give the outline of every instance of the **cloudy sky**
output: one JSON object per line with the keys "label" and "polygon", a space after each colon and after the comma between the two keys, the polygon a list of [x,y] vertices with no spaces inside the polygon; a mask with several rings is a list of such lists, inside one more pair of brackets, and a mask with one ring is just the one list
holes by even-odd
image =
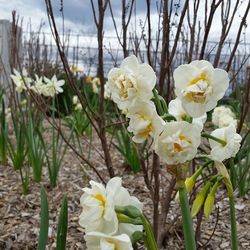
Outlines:
{"label": "cloudy sky", "polygon": [[[44,31],[49,31],[44,0],[0,0],[0,15],[1,19],[6,19],[11,20],[11,14],[12,10],[16,10],[20,17],[24,19],[24,29],[27,29],[26,25],[30,20],[33,28],[36,29],[43,20],[45,22]],[[86,32],[95,33],[95,28],[90,4],[90,0],[64,0],[65,28],[77,33]],[[236,15],[236,19],[233,25],[230,37],[234,38],[236,34],[238,26],[247,4],[248,0],[245,0]],[[145,0],[136,0],[137,16],[137,21],[139,25],[139,20],[145,20],[146,10]],[[217,39],[220,33],[220,25],[218,25],[220,21],[220,13],[217,11],[210,36],[211,40]],[[153,31],[157,29],[157,16],[156,4],[157,0],[152,0],[151,5],[152,23]],[[115,15],[119,24],[121,13],[120,0],[111,0]],[[62,23],[60,16],[61,16],[60,7],[61,0],[52,0],[54,7],[55,14],[59,25]],[[113,24],[108,12],[105,22],[105,28],[106,34],[114,34]],[[246,36],[250,41],[250,26],[245,29]],[[200,13],[201,19],[204,13]],[[234,0],[231,2],[238,1],[239,0]],[[93,1],[97,3],[97,0]],[[204,3],[206,1],[200,1]]]}

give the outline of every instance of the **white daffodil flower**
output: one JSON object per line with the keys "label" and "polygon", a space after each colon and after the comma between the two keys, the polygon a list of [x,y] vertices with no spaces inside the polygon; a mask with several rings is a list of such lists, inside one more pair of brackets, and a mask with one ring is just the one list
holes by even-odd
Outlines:
{"label": "white daffodil flower", "polygon": [[[168,108],[169,113],[175,117],[177,121],[185,121],[188,115],[187,112],[183,109],[181,101],[179,98],[177,98],[175,99],[170,101]],[[192,123],[201,126],[202,129],[204,124],[207,118],[207,114],[206,113],[201,116],[202,117],[193,118]]]}
{"label": "white daffodil flower", "polygon": [[225,92],[229,85],[229,78],[227,72],[221,69],[216,68],[215,70],[212,65],[212,64],[207,61],[203,60],[197,61],[192,62],[189,64],[180,65],[174,72],[175,90],[176,96],[181,100],[184,110],[191,116],[195,118],[202,116],[205,113],[211,110],[217,105],[217,101],[221,99],[224,96]]}
{"label": "white daffodil flower", "polygon": [[197,152],[197,149],[200,144],[201,138],[200,132],[203,129],[199,126],[183,121],[173,122],[166,123],[163,129],[163,132],[158,135],[160,136],[155,137],[155,144],[154,142],[155,151],[163,162],[169,164],[176,164],[183,163],[194,158]]}
{"label": "white daffodil flower", "polygon": [[[114,205],[117,206],[127,206],[132,205],[142,211],[143,205],[136,197],[130,195],[127,189],[123,187],[122,186],[122,179],[118,177],[113,177],[108,183],[106,189],[109,194],[113,193],[113,197]],[[119,223],[118,228],[118,233],[121,234],[125,233],[126,234],[130,236],[131,235],[136,231],[142,231],[143,227],[139,225],[135,225],[126,223]]]}
{"label": "white daffodil flower", "polygon": [[88,250],[133,250],[132,244],[128,235],[124,234],[119,235],[115,236],[106,235],[102,233],[98,232],[91,232],[86,234],[85,238],[87,247]]}
{"label": "white daffodil flower", "polygon": [[79,103],[78,96],[74,95],[76,96],[73,96],[72,101],[74,105],[77,105]]}
{"label": "white daffodil flower", "polygon": [[48,96],[53,97],[55,95],[63,92],[63,88],[62,87],[65,83],[65,81],[63,80],[57,80],[57,78],[55,74],[51,79],[49,79],[46,77],[44,77],[44,80],[46,83],[45,87],[44,85],[43,94],[44,96]]}
{"label": "white daffodil flower", "polygon": [[229,126],[230,125],[234,125],[236,128],[237,124],[237,120],[235,119],[235,115],[231,110],[231,109],[225,106],[219,106],[214,109],[212,115],[212,123],[220,128]]}
{"label": "white daffodil flower", "polygon": [[121,228],[118,228],[118,221],[115,210],[115,206],[124,206],[131,205],[141,209],[142,205],[137,198],[130,196],[128,192],[121,184],[121,178],[113,177],[107,184],[106,189],[102,184],[91,181],[91,188],[83,188],[84,193],[81,198],[80,201],[83,210],[79,218],[79,224],[84,228],[86,232],[101,232],[106,234],[113,235],[117,233],[119,229],[119,232],[129,231],[132,233],[143,228],[135,226],[131,229],[130,224],[120,224]]}
{"label": "white daffodil flower", "polygon": [[35,74],[35,84],[29,88],[32,89],[35,93],[39,94],[43,94],[45,86],[46,86],[43,81],[43,77],[37,77],[39,76]]}
{"label": "white daffodil flower", "polygon": [[136,100],[143,100],[148,101],[153,97],[152,91],[156,83],[156,77],[155,73],[152,68],[152,67],[145,63],[139,64],[137,57],[133,55],[124,59],[121,64],[120,68],[114,68],[109,72],[108,77],[108,82],[112,100],[117,104],[119,109],[123,110],[128,108]]}
{"label": "white daffodil flower", "polygon": [[107,99],[111,99],[111,92],[109,88],[109,84],[107,82],[104,86],[104,98]]}
{"label": "white daffodil flower", "polygon": [[20,73],[15,69],[13,69],[14,74],[11,74],[10,77],[11,77],[13,81],[16,86],[16,91],[19,93],[23,92],[22,91],[27,89],[27,87],[29,88],[32,81],[32,80],[29,76],[28,78],[28,73],[24,67],[22,71],[23,79]]}
{"label": "white daffodil flower", "polygon": [[79,224],[84,228],[87,233],[95,231],[101,232],[112,235],[118,231],[118,221],[115,210],[112,192],[111,195],[107,193],[105,188],[102,184],[94,182],[95,181],[90,181],[91,188],[83,188],[84,193],[80,199],[80,203],[83,209],[81,214],[79,218]]}
{"label": "white daffodil flower", "polygon": [[236,129],[235,126],[231,125],[230,126],[222,128],[217,129],[212,132],[211,135],[225,142],[225,145],[222,145],[222,144],[211,139],[209,139],[210,147],[211,145],[211,158],[214,160],[221,162],[226,159],[228,159],[235,156],[239,150],[240,148],[240,143],[242,139],[240,135],[236,133]]}
{"label": "white daffodil flower", "polygon": [[134,134],[132,140],[137,143],[141,143],[145,141],[149,136],[153,136],[156,133],[160,134],[162,127],[163,127],[165,123],[164,121],[157,113],[154,103],[150,101],[146,102],[137,102],[133,104],[135,105],[130,106],[129,111],[126,116],[131,119],[130,120],[129,125],[127,129]]}

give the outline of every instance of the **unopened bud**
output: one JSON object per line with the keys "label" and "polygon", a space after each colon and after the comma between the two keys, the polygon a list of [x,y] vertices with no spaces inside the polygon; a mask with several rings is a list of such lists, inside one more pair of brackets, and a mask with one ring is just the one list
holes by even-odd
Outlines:
{"label": "unopened bud", "polygon": [[203,204],[207,194],[208,189],[209,190],[211,183],[209,180],[206,184],[198,194],[196,197],[196,198],[193,203],[192,207],[191,212],[192,217],[196,216],[197,214],[200,210]]}

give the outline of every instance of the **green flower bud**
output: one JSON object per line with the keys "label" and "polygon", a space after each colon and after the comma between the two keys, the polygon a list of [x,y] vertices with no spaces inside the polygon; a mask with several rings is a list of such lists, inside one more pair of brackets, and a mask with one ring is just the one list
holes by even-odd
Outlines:
{"label": "green flower bud", "polygon": [[220,180],[217,181],[213,186],[211,190],[206,199],[204,206],[204,214],[207,219],[210,215],[213,209],[215,200],[215,194],[218,187],[220,183],[221,178]]}
{"label": "green flower bud", "polygon": [[204,204],[204,214],[207,219],[210,215],[213,209],[215,200],[215,196],[210,193],[209,193]]}
{"label": "green flower bud", "polygon": [[129,205],[130,206],[123,206],[125,207],[117,206],[116,205],[115,210],[118,214],[119,213],[123,214],[131,218],[136,218],[141,217],[142,214],[140,210],[137,208],[133,206]]}
{"label": "green flower bud", "polygon": [[[202,167],[201,167],[190,177],[186,178],[185,182],[185,186],[188,193],[192,191],[193,188],[198,177],[201,173],[202,171]],[[175,199],[178,200],[179,198],[179,192],[177,192]]]}
{"label": "green flower bud", "polygon": [[203,204],[206,197],[206,195],[211,185],[211,183],[209,180],[206,184],[198,194],[196,197],[196,198],[193,203],[192,207],[191,212],[192,217],[196,216],[197,214],[200,210]]}

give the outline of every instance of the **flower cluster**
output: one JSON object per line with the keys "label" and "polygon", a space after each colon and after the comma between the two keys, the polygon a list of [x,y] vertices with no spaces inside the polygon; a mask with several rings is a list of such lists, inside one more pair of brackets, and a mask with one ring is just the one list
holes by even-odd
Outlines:
{"label": "flower cluster", "polygon": [[91,188],[83,188],[84,193],[80,199],[80,203],[83,209],[79,219],[79,223],[85,230],[85,238],[88,249],[105,250],[105,249],[132,250],[132,244],[129,237],[136,231],[142,231],[142,226],[134,225],[126,223],[120,223],[115,208],[118,206],[122,207],[131,205],[142,211],[142,203],[135,197],[131,196],[128,192],[122,185],[121,178],[114,177],[107,183],[106,187],[103,185],[94,181],[90,181]]}
{"label": "flower cluster", "polygon": [[58,80],[55,74],[51,79],[50,79],[46,77],[39,77],[35,74],[35,79],[30,78],[27,73],[26,69],[23,69],[21,74],[15,69],[14,68],[14,73],[11,77],[13,81],[16,86],[16,91],[19,93],[23,92],[23,91],[28,89],[40,95],[42,95],[46,97],[52,97],[58,94],[63,92],[63,88],[61,87],[65,84],[65,80]]}
{"label": "flower cluster", "polygon": [[235,154],[239,151],[241,138],[236,132],[235,126],[224,127],[226,123],[231,124],[235,124],[234,116],[224,108],[224,116],[218,118],[220,115],[216,107],[217,103],[224,95],[229,85],[229,80],[227,72],[221,69],[215,68],[207,61],[203,60],[193,62],[179,66],[174,72],[175,95],[178,97],[169,103],[168,113],[174,117],[176,121],[165,122],[157,112],[157,108],[152,100],[153,92],[156,82],[156,75],[152,68],[147,64],[140,64],[135,56],[131,56],[124,59],[119,68],[114,68],[109,72],[107,88],[109,89],[111,98],[129,119],[128,131],[133,133],[133,141],[140,144],[150,137],[154,140],[154,150],[159,156],[162,162],[169,164],[179,164],[191,160],[196,156],[198,147],[201,141],[201,133],[207,117],[206,112],[210,111],[215,108],[213,119],[220,129],[213,131],[210,137],[217,137],[218,140],[209,140],[211,148],[211,157],[213,160],[222,161],[236,155]]}

